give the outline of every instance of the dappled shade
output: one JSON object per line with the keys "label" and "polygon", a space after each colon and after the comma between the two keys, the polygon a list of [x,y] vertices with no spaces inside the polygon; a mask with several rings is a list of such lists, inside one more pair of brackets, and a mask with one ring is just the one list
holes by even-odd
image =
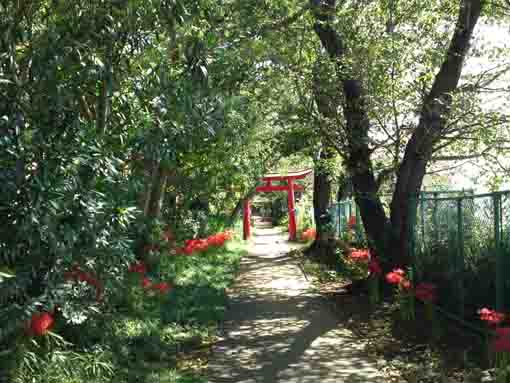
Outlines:
{"label": "dappled shade", "polygon": [[364,343],[345,327],[327,306],[323,298],[311,290],[311,286],[299,269],[295,261],[288,255],[289,245],[275,229],[259,229],[254,248],[243,260],[242,273],[232,293],[232,298],[225,325],[224,338],[215,346],[208,376],[213,383],[242,382],[361,382],[382,381],[374,362],[363,351]]}

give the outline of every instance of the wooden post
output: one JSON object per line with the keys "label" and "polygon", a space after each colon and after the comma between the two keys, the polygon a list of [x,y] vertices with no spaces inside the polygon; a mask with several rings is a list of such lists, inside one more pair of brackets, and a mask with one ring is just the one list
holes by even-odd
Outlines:
{"label": "wooden post", "polygon": [[250,201],[251,200],[247,199],[244,201],[243,212],[243,238],[244,240],[248,240],[250,238],[251,234],[251,212]]}
{"label": "wooden post", "polygon": [[292,179],[287,179],[288,187],[288,201],[289,223],[289,240],[296,240],[296,222],[295,205],[294,188],[294,184]]}

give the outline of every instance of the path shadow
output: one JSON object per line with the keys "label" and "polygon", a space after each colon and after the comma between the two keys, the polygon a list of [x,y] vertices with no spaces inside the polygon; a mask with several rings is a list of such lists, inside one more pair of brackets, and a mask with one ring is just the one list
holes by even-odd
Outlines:
{"label": "path shadow", "polygon": [[346,318],[333,314],[322,296],[313,293],[293,258],[282,252],[289,249],[289,244],[279,242],[276,251],[270,242],[272,236],[281,240],[274,232],[263,239],[243,261],[241,275],[231,296],[228,320],[224,324],[225,339],[214,345],[214,357],[210,364],[209,380],[213,383],[263,383],[284,382],[288,383],[335,382],[376,382],[381,381],[377,370],[363,352],[364,344],[343,325]]}

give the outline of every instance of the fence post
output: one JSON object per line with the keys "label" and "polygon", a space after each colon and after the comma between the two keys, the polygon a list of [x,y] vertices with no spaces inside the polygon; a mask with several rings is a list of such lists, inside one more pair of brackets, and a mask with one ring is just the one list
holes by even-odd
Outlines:
{"label": "fence post", "polygon": [[463,214],[462,197],[457,198],[457,232],[458,238],[456,260],[455,264],[457,279],[456,277],[456,282],[457,292],[459,299],[459,314],[462,318],[464,315],[464,306],[465,302],[464,291],[464,285],[463,281],[464,275],[464,235]]}
{"label": "fence post", "polygon": [[501,229],[500,225],[501,215],[501,195],[498,193],[494,193],[493,196],[494,220],[494,237],[495,243],[496,265],[496,310],[502,310],[504,305],[503,266],[503,262],[501,248]]}
{"label": "fence post", "polygon": [[417,195],[412,194],[409,198],[409,210],[408,212],[409,216],[408,221],[409,241],[409,257],[412,271],[414,276],[416,277],[418,271],[416,267],[416,247],[415,228],[416,224],[417,204]]}
{"label": "fence post", "polygon": [[338,220],[337,229],[337,234],[338,238],[341,238],[341,202],[337,202],[337,216]]}
{"label": "fence post", "polygon": [[421,235],[421,241],[420,246],[423,246],[425,242],[425,214],[424,203],[425,203],[424,199],[426,194],[424,193],[420,193],[420,215]]}
{"label": "fence post", "polygon": [[439,240],[439,236],[438,219],[437,215],[438,211],[437,201],[438,197],[438,193],[434,193],[433,196],[434,200],[433,209],[432,221],[434,233],[434,242],[437,244]]}
{"label": "fence post", "polygon": [[357,234],[361,232],[361,219],[359,207],[355,202],[355,207],[356,225],[356,232]]}

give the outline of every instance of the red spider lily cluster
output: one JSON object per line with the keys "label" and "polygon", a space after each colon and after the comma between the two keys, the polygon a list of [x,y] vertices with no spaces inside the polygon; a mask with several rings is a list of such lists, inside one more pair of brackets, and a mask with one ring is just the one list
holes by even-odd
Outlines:
{"label": "red spider lily cluster", "polygon": [[376,257],[371,254],[369,249],[358,249],[352,248],[354,249],[350,249],[349,255],[349,259],[355,262],[367,263],[368,267],[368,271],[370,275],[378,275],[382,274],[382,269],[380,265],[379,261]]}
{"label": "red spider lily cluster", "polygon": [[350,253],[349,254],[349,258],[355,261],[369,262],[371,258],[371,255],[369,249],[351,249]]}
{"label": "red spider lily cluster", "polygon": [[33,314],[27,329],[29,335],[41,336],[46,334],[53,326],[55,321],[53,315],[47,312],[39,312]]}
{"label": "red spider lily cluster", "polygon": [[103,292],[103,287],[101,282],[97,278],[94,274],[81,270],[78,266],[74,265],[70,271],[64,273],[64,279],[67,281],[84,282],[96,289],[96,299],[98,302],[102,300]]}
{"label": "red spider lily cluster", "polygon": [[[400,269],[394,269],[394,270],[386,274],[385,280],[390,284],[397,285],[400,289],[405,290],[411,292],[413,287],[411,282],[406,276],[404,270]],[[419,301],[433,303],[437,300],[436,286],[430,283],[425,283],[425,282],[417,285],[414,289],[414,295]]]}
{"label": "red spider lily cluster", "polygon": [[303,232],[301,236],[302,240],[307,241],[311,241],[315,239],[316,237],[316,230],[313,228],[309,228]]}
{"label": "red spider lily cluster", "polygon": [[176,254],[183,254],[190,255],[194,253],[199,253],[207,251],[210,247],[220,247],[224,245],[228,241],[232,239],[233,235],[233,231],[226,231],[209,236],[204,239],[194,239],[186,240],[184,247],[176,249]]}
{"label": "red spider lily cluster", "polygon": [[[492,347],[495,352],[510,352],[510,327],[499,327],[495,329],[496,337],[492,343]],[[478,310],[479,318],[490,326],[497,326],[503,323],[506,318],[505,314],[501,312],[487,308],[483,308]]]}
{"label": "red spider lily cluster", "polygon": [[162,282],[154,283],[151,279],[146,276],[148,269],[146,265],[142,262],[138,262],[129,266],[128,271],[134,273],[138,274],[141,278],[141,286],[146,290],[150,290],[159,292],[162,295],[166,294],[172,289],[172,285],[166,282]]}
{"label": "red spider lily cluster", "polygon": [[478,311],[478,312],[480,319],[490,325],[494,326],[498,325],[503,322],[505,318],[505,314],[487,308],[483,308],[479,310]]}

